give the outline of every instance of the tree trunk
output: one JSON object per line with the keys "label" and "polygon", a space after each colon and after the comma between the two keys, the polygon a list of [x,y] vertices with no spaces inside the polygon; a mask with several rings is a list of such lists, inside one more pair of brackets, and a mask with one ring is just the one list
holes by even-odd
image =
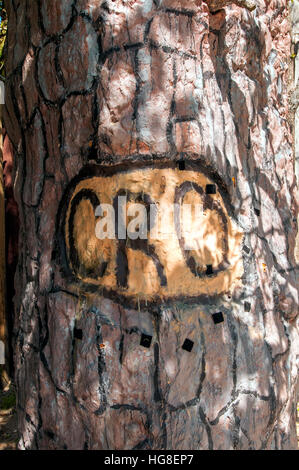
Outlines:
{"label": "tree trunk", "polygon": [[[229,2],[173,0],[145,1],[53,0],[6,1],[9,18],[5,125],[15,150],[15,193],[20,211],[20,252],[16,280],[15,362],[21,449],[288,449],[297,447],[295,421],[298,365],[295,360],[298,353],[298,301],[297,266],[294,253],[297,229],[291,119],[288,113],[288,87],[290,59],[290,26],[286,1],[261,0],[253,12]],[[196,248],[188,250],[174,229],[174,215],[168,221],[169,240],[99,240],[95,235],[95,209],[100,202],[113,203],[118,195],[127,198],[128,205],[140,201],[148,214],[149,204],[202,203]],[[223,10],[209,12],[209,3],[214,5],[225,6]]]}

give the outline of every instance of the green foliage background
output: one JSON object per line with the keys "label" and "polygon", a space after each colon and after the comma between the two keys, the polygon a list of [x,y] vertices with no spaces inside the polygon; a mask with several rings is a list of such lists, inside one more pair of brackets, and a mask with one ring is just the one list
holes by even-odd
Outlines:
{"label": "green foliage background", "polygon": [[4,47],[7,29],[7,15],[5,9],[4,10],[3,0],[0,0],[0,16],[1,20],[0,27],[0,75],[4,76]]}

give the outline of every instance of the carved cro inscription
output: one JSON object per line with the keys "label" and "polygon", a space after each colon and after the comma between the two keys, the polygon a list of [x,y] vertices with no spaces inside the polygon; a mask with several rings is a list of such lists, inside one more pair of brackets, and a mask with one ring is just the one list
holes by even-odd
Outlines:
{"label": "carved cro inscription", "polygon": [[132,299],[144,302],[184,298],[195,298],[203,294],[216,295],[232,290],[243,274],[241,247],[243,233],[234,220],[230,217],[218,186],[210,177],[193,168],[184,170],[174,167],[146,167],[142,168],[102,169],[94,175],[77,181],[68,198],[67,206],[63,214],[62,229],[65,260],[74,280],[79,282],[81,288],[97,290],[105,296]]}

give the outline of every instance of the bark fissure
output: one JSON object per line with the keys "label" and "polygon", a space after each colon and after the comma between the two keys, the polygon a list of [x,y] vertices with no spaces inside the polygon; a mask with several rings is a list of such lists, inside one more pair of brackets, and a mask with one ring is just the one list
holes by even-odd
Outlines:
{"label": "bark fissure", "polygon": [[[141,2],[66,0],[25,0],[21,3],[6,2],[9,15],[5,123],[15,153],[15,192],[21,215],[20,256],[16,277],[16,313],[15,336],[21,448],[114,449],[248,449],[295,448],[293,402],[296,396],[298,336],[298,263],[294,256],[297,205],[287,93],[290,45],[287,3],[214,0],[188,2],[184,0]],[[74,187],[99,166],[123,166],[123,171],[144,164],[170,164],[180,169],[191,162],[214,181],[227,206],[230,219],[243,233],[243,275],[220,295],[210,292],[168,303],[158,298],[150,305],[135,299],[140,308],[125,303],[125,296],[109,298],[101,287],[85,290],[84,282],[74,284],[60,238]],[[140,345],[143,333],[153,338],[150,349]],[[194,344],[191,353],[181,348],[188,337]],[[222,312],[224,322],[215,325],[212,314]],[[73,226],[78,218],[74,210]]]}

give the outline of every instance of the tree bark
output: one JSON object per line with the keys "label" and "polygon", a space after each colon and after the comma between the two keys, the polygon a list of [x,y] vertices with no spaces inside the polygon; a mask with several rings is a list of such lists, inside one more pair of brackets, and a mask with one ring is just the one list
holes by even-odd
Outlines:
{"label": "tree bark", "polygon": [[[20,211],[19,259],[16,280],[15,362],[21,449],[289,449],[297,447],[295,424],[298,368],[298,267],[294,252],[297,229],[297,210],[291,120],[288,111],[288,89],[290,50],[290,26],[286,1],[259,1],[253,13],[234,4],[212,14],[207,2],[180,0],[142,1],[26,0],[5,2],[9,16],[5,126],[15,149],[15,193]],[[123,246],[105,245],[105,249],[89,238],[92,210],[100,195],[110,197],[117,185],[135,197],[130,187],[145,189],[149,200],[162,201],[172,190],[175,180],[181,189],[191,185],[194,198],[203,197],[208,222],[214,217],[209,235],[218,240],[209,247],[203,238],[204,254],[192,256],[166,245]]]}

